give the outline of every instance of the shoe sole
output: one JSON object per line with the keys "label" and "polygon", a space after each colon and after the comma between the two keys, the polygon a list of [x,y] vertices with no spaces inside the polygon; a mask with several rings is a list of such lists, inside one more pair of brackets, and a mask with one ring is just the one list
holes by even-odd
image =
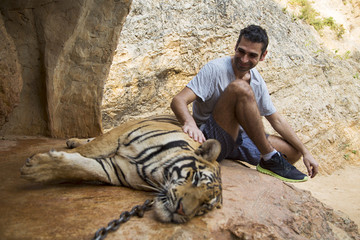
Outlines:
{"label": "shoe sole", "polygon": [[286,178],[279,175],[269,170],[263,168],[258,164],[256,168],[257,170],[258,171],[265,174],[272,176],[286,182],[304,182],[308,180],[308,176],[304,177],[304,179],[300,179],[298,180]]}

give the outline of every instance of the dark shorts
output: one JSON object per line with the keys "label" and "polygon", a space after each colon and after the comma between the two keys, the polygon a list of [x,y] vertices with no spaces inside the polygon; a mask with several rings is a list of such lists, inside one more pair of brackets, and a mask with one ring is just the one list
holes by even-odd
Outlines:
{"label": "dark shorts", "polygon": [[239,160],[247,162],[253,165],[257,165],[260,160],[260,152],[251,140],[244,131],[240,130],[237,140],[235,142],[229,134],[218,125],[211,115],[204,124],[200,125],[200,129],[203,133],[207,139],[214,139],[218,140],[221,144],[221,152],[217,160],[220,161],[226,158],[227,159]]}

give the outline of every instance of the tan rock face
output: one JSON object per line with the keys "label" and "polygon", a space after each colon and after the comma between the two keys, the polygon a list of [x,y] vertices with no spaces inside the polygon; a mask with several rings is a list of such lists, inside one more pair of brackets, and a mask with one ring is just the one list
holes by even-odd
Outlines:
{"label": "tan rock face", "polygon": [[11,38],[8,34],[5,27],[2,19],[0,18],[0,58],[0,128],[8,121],[8,117],[19,102],[20,100],[20,94],[22,87],[22,80],[20,72],[20,66],[17,57],[17,52],[14,44]]}
{"label": "tan rock face", "polygon": [[[274,103],[277,109],[289,122],[319,162],[322,173],[329,173],[347,162],[359,162],[360,156],[359,106],[360,96],[360,69],[356,51],[351,51],[352,58],[346,60],[331,54],[332,49],[323,48],[317,32],[300,21],[293,21],[290,15],[283,12],[283,7],[272,1],[264,0],[242,1],[173,1],[169,2],[159,1],[141,1],[135,0],[123,28],[116,54],[113,61],[108,79],[105,84],[102,111],[104,129],[109,129],[131,118],[161,113],[171,113],[169,106],[171,98],[185,86],[196,74],[203,65],[212,59],[232,54],[241,28],[250,24],[259,24],[266,28],[270,38],[269,53],[264,62],[259,63],[258,68],[267,83]],[[357,44],[360,50],[360,42],[354,42],[353,46]],[[267,124],[267,129],[271,134],[272,130]],[[303,168],[302,162],[298,167]]]}
{"label": "tan rock face", "polygon": [[[266,0],[238,1],[229,0],[225,1],[134,1],[131,11],[122,30],[119,43],[110,69],[112,58],[124,19],[129,9],[130,1],[112,1],[99,5],[96,1],[79,0],[68,2],[27,1],[23,6],[15,1],[2,1],[0,7],[4,25],[2,34],[12,42],[17,53],[10,50],[11,59],[6,64],[17,61],[20,67],[15,77],[20,82],[10,89],[3,83],[2,88],[7,88],[4,99],[12,99],[1,117],[9,120],[0,129],[1,135],[49,135],[59,137],[84,137],[100,135],[102,122],[106,131],[129,119],[158,114],[171,113],[169,103],[172,97],[185,86],[205,63],[214,58],[232,54],[240,29],[249,24],[259,24],[266,28],[270,37],[269,53],[265,62],[261,62],[258,67],[267,83],[277,110],[286,117],[300,137],[320,162],[321,172],[329,173],[346,162],[355,163],[360,159],[360,130],[359,121],[360,81],[359,52],[350,52],[354,58],[342,59],[329,53],[332,49],[321,48],[320,38],[313,29],[299,21],[293,21],[290,15],[283,12],[282,7],[273,1]],[[23,86],[20,96],[21,80]],[[15,97],[10,97],[13,90]],[[268,132],[273,131],[267,126]],[[20,103],[14,108],[16,102]]]}
{"label": "tan rock face", "polygon": [[91,0],[78,0],[76,1],[62,1],[49,3],[45,1],[28,1],[24,5],[17,1],[4,1],[0,5],[4,25],[9,37],[14,43],[22,69],[20,73],[24,82],[20,103],[9,118],[9,122],[3,126],[0,132],[4,134],[31,135],[50,135],[54,137],[61,137],[80,136],[84,137],[98,135],[102,132],[100,109],[104,82],[108,74],[110,66],[122,25],[128,13],[131,2],[127,0],[99,2]]}

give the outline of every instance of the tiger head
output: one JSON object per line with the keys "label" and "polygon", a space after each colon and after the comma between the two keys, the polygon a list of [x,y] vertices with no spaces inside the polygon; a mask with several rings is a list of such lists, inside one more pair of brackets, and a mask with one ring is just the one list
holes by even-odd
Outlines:
{"label": "tiger head", "polygon": [[[175,164],[173,176],[166,179],[165,183],[161,186],[154,203],[155,212],[160,221],[167,222],[184,223],[191,219],[192,217],[202,215],[216,207],[219,208],[222,206],[222,187],[221,182],[220,167],[216,159],[220,153],[221,147],[218,141],[211,139],[202,144],[197,150],[193,151],[190,157],[191,161],[187,160],[182,166],[180,170]],[[179,175],[184,176],[186,177],[179,177]]]}

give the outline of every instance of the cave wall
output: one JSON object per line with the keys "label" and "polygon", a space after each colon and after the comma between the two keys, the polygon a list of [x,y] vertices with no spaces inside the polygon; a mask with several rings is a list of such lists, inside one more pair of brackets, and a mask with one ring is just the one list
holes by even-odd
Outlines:
{"label": "cave wall", "polygon": [[[123,23],[130,9],[131,0],[107,1],[88,0],[58,1],[32,0],[34,1],[1,1],[0,6],[1,15],[0,28],[1,37],[5,39],[1,44],[6,45],[7,53],[0,62],[1,72],[0,92],[1,102],[0,135],[46,135],[59,138],[76,136],[81,137],[98,136],[102,131],[101,103],[104,83],[108,75]],[[8,86],[10,82],[15,83],[10,92]]]}
{"label": "cave wall", "polygon": [[3,18],[0,18],[0,83],[0,127],[4,125],[8,120],[8,116],[13,110],[19,102],[20,98],[20,94],[22,89],[22,78],[20,72],[21,71],[19,62],[17,60],[17,53],[15,45],[13,41],[9,36],[3,22]]}

